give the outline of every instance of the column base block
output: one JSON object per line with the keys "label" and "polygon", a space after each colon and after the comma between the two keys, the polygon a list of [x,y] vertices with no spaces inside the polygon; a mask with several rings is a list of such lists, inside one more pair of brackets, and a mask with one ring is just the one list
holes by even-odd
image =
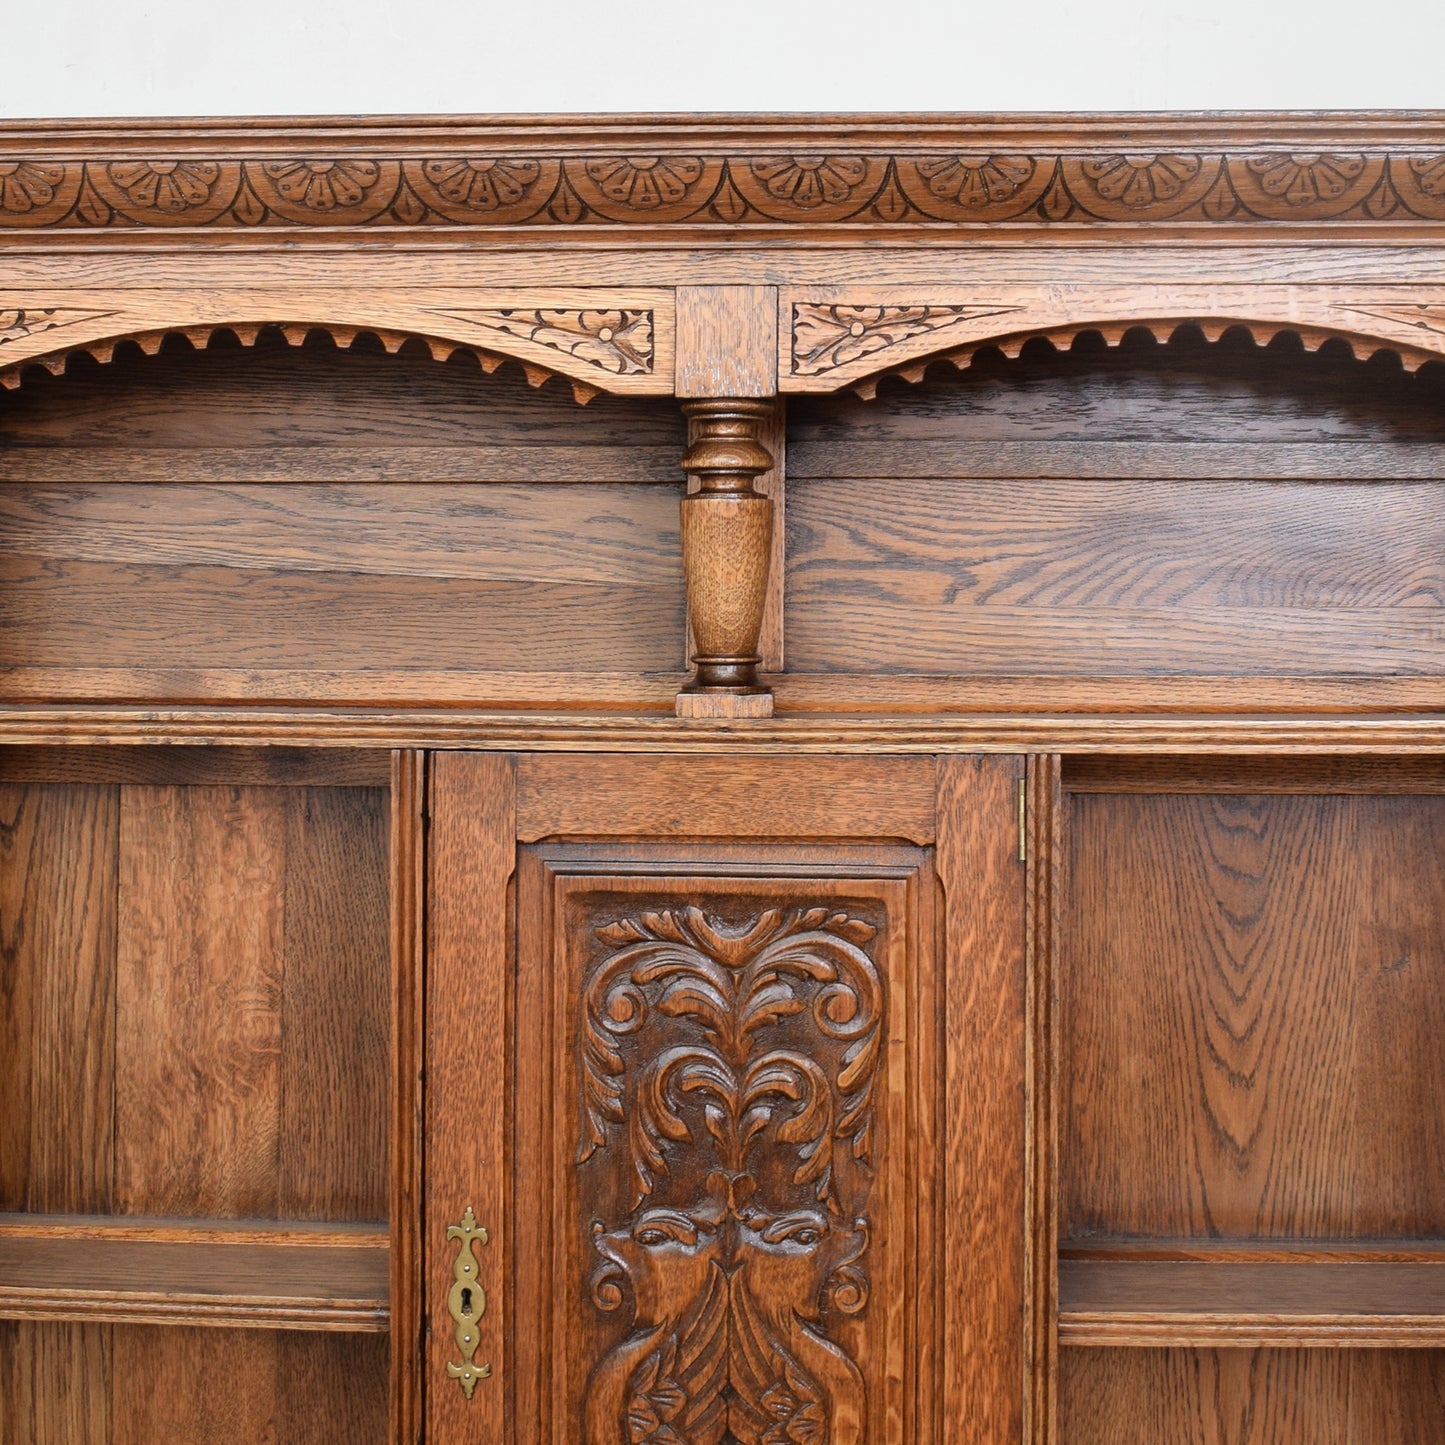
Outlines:
{"label": "column base block", "polygon": [[773,716],[774,700],[771,690],[709,689],[678,692],[675,703],[675,715],[680,718],[728,719],[733,718],[764,718]]}

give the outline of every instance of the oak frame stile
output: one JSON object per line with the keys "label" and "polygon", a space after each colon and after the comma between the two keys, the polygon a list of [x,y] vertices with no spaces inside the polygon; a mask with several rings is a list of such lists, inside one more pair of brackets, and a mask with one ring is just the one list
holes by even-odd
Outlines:
{"label": "oak frame stile", "polygon": [[0,1445],[366,1441],[405,1445],[1139,1445],[1160,1440],[1430,1445],[1445,1429],[1445,1162],[1445,892],[1418,864],[1445,840],[1445,115],[563,117],[0,123],[0,1007],[0,1292]]}

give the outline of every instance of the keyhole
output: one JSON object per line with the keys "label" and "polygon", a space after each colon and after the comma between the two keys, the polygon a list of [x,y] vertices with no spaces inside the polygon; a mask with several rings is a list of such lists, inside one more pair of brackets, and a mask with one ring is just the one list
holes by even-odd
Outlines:
{"label": "keyhole", "polygon": [[470,1288],[464,1287],[461,1292],[461,1313],[466,1316],[471,1316],[473,1312],[472,1307],[472,1292]]}

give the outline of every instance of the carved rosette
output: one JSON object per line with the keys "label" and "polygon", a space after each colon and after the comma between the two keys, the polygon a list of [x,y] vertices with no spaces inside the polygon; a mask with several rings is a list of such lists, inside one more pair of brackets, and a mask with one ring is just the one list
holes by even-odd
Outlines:
{"label": "carved rosette", "polygon": [[879,196],[889,176],[890,163],[887,157],[847,155],[791,155],[759,158],[730,165],[731,182],[744,201],[760,215],[774,221],[835,221],[856,217],[868,210]]}
{"label": "carved rosette", "polygon": [[407,195],[397,207],[420,222],[442,220],[457,224],[515,225],[531,221],[544,211],[558,185],[561,169],[560,160],[523,157],[492,157],[478,156],[404,162],[403,174]]}
{"label": "carved rosette", "polygon": [[572,189],[586,213],[612,221],[644,222],[650,219],[660,223],[686,218],[700,212],[718,190],[724,167],[723,160],[683,156],[601,157],[568,164],[567,173]]}
{"label": "carved rosette", "polygon": [[1115,155],[1099,157],[1064,158],[1060,165],[1060,183],[1069,200],[1094,217],[1107,220],[1172,219],[1201,204],[1216,183],[1220,170],[1220,159],[1184,154]]}
{"label": "carved rosette", "polygon": [[236,200],[240,184],[240,168],[205,160],[187,161],[161,159],[115,163],[90,167],[89,182],[98,198],[115,213],[139,224],[196,226],[210,224],[226,213]]}
{"label": "carved rosette", "polygon": [[599,951],[585,977],[580,1045],[581,1134],[577,1166],[611,1181],[591,1196],[614,1201],[609,1216],[590,1223],[592,1302],[606,1314],[630,1306],[631,1324],[590,1373],[585,1404],[587,1445],[788,1445],[858,1445],[868,1411],[859,1365],[830,1333],[830,1322],[867,1306],[872,1133],[885,1003],[882,981],[868,948],[877,932],[868,920],[822,907],[774,907],[724,919],[691,906],[630,914],[595,930]]}
{"label": "carved rosette", "polygon": [[1249,157],[1230,165],[1230,181],[1244,208],[1252,215],[1271,220],[1285,220],[1297,217],[1329,218],[1344,214],[1367,200],[1380,184],[1386,167],[1386,158],[1355,155],[1309,154],[1277,154]]}
{"label": "carved rosette", "polygon": [[904,196],[921,214],[941,220],[995,223],[1016,218],[1037,204],[1052,176],[1053,166],[1024,154],[1000,155],[953,155],[922,157],[899,157],[895,164],[898,183]]}
{"label": "carved rosette", "polygon": [[245,169],[245,182],[249,192],[266,212],[287,222],[304,225],[367,224],[383,215],[396,199],[401,176],[400,161],[351,158],[335,160],[290,158],[248,164]]}

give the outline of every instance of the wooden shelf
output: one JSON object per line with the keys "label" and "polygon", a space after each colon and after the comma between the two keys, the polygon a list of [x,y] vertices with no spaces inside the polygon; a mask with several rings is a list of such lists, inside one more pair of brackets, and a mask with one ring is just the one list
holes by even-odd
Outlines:
{"label": "wooden shelf", "polygon": [[1063,1246],[1059,1264],[1059,1343],[1080,1346],[1231,1346],[1445,1347],[1445,1246],[1355,1242],[1336,1245],[1262,1244]]}
{"label": "wooden shelf", "polygon": [[0,1319],[93,1321],[384,1333],[388,1327],[388,1233],[385,1225],[56,1216],[0,1214]]}

